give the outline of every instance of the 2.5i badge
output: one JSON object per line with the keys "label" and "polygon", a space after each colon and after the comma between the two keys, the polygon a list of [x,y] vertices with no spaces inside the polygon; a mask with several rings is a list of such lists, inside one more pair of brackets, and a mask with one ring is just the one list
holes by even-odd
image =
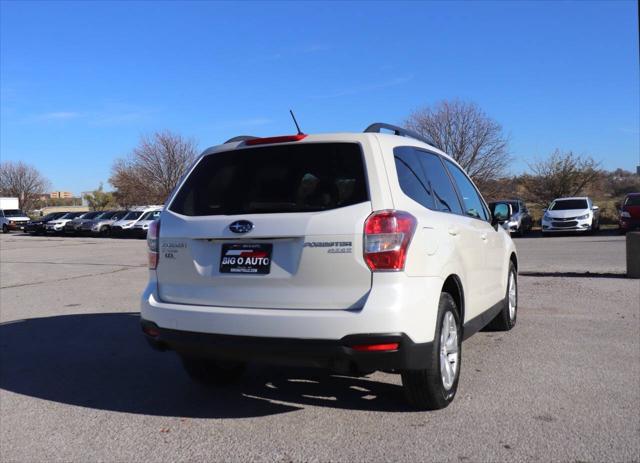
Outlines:
{"label": "2.5i badge", "polygon": [[219,272],[221,273],[262,274],[269,274],[270,270],[271,258],[273,245],[270,243],[251,243],[239,244],[231,243],[222,245],[221,258]]}

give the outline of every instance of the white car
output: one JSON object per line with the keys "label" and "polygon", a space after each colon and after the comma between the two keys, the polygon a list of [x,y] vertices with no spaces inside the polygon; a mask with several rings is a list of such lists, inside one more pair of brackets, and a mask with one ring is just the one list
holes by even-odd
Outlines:
{"label": "white car", "polygon": [[25,213],[18,209],[0,209],[0,225],[3,233],[8,233],[12,230],[24,230],[27,223],[31,220]]}
{"label": "white car", "polygon": [[599,228],[599,210],[598,206],[594,206],[590,198],[586,197],[569,197],[555,199],[544,212],[542,220],[542,232],[543,236],[548,236],[552,233],[565,232],[576,232],[580,233],[589,232],[596,232]]}
{"label": "white car", "polygon": [[140,206],[130,210],[120,219],[114,222],[111,226],[111,233],[115,235],[123,234],[131,232],[136,224],[138,223],[147,212],[156,211],[162,211],[162,206]]}
{"label": "white car", "polygon": [[141,216],[138,222],[133,226],[132,230],[135,235],[141,237],[141,238],[146,237],[149,227],[153,221],[157,220],[160,218],[162,210],[153,210],[147,212]]}
{"label": "white car", "polygon": [[[240,377],[247,360],[322,367],[345,373],[380,371],[400,373],[408,401],[419,409],[445,408],[454,398],[459,380],[462,340],[491,323],[494,329],[509,330],[517,323],[517,260],[515,247],[508,233],[491,216],[486,203],[460,166],[443,152],[418,139],[417,134],[386,124],[373,124],[363,133],[348,133],[236,139],[204,151],[168,201],[160,221],[153,222],[148,233],[150,278],[141,300],[141,327],[152,347],[177,351],[188,374],[197,381],[223,383]],[[509,208],[495,213],[506,221]],[[386,128],[399,135],[379,133]]]}
{"label": "white car", "polygon": [[50,221],[46,223],[44,228],[46,232],[61,233],[64,231],[64,228],[67,223],[82,215],[87,212],[68,212],[62,216],[57,219]]}

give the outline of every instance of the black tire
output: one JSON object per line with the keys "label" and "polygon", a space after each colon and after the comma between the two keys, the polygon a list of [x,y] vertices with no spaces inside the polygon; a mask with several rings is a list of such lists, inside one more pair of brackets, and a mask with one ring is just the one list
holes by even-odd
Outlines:
{"label": "black tire", "polygon": [[110,236],[110,227],[106,226],[102,226],[99,230],[99,235],[103,237],[107,237]]}
{"label": "black tire", "polygon": [[[507,283],[507,287],[505,297],[500,311],[497,315],[486,327],[488,331],[509,331],[515,326],[517,319],[518,296],[517,273],[513,262],[510,262]],[[514,279],[515,289],[515,308],[513,316],[510,315],[509,300],[509,293],[510,287],[509,283],[512,275]]]}
{"label": "black tire", "polygon": [[[462,332],[458,308],[452,296],[443,292],[440,297],[438,312],[438,322],[434,341],[434,345],[428,367],[421,370],[406,370],[401,372],[403,389],[408,402],[417,409],[426,410],[435,410],[447,407],[453,400],[457,390],[461,365],[461,352]],[[454,381],[449,389],[445,388],[441,372],[441,333],[445,317],[447,313],[452,313],[456,324],[458,352],[457,367]]]}
{"label": "black tire", "polygon": [[8,225],[4,224],[2,226],[2,233],[9,233]]}
{"label": "black tire", "polygon": [[206,385],[214,385],[218,386],[233,383],[242,377],[246,368],[246,364],[241,362],[225,361],[208,358],[182,354],[180,354],[183,366],[188,375],[196,382]]}

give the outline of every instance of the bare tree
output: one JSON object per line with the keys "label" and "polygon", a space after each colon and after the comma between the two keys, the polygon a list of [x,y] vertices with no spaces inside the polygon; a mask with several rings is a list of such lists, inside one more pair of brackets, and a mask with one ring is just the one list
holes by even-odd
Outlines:
{"label": "bare tree", "polygon": [[16,162],[8,161],[0,164],[0,196],[18,197],[20,202],[20,207],[25,211],[31,211],[41,195],[45,193],[50,187],[50,183],[36,168],[21,161]]}
{"label": "bare tree", "polygon": [[115,196],[119,203],[124,206],[135,204],[160,204],[164,202],[178,182],[196,158],[197,150],[195,142],[168,131],[155,133],[151,136],[142,137],[139,144],[128,157],[116,160],[113,166],[110,182],[116,189]]}
{"label": "bare tree", "polygon": [[438,103],[433,106],[424,108],[412,113],[405,122],[405,126],[415,131],[430,140],[438,148],[444,151],[455,159],[478,185],[481,190],[483,184],[503,176],[510,161],[508,150],[508,139],[503,133],[501,125],[489,117],[474,103],[456,100],[450,101],[445,100]]}
{"label": "bare tree", "polygon": [[564,152],[557,149],[546,159],[537,161],[529,165],[532,174],[522,175],[521,180],[524,185],[527,199],[545,208],[553,199],[560,197],[569,197],[584,193],[602,174],[599,168],[599,163],[590,157],[583,157],[575,154],[571,151]]}

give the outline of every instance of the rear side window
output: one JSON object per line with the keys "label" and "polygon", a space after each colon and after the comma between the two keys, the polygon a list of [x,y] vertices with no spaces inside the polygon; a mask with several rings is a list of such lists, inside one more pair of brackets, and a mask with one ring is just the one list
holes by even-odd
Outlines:
{"label": "rear side window", "polygon": [[434,202],[428,180],[425,178],[423,170],[418,160],[414,149],[407,147],[399,147],[394,149],[394,159],[399,183],[403,192],[412,199],[427,208],[434,209]]}
{"label": "rear side window", "polygon": [[489,220],[488,216],[481,198],[473,184],[460,168],[446,159],[447,166],[455,181],[462,198],[464,204],[465,214],[472,217],[483,220]]}
{"label": "rear side window", "polygon": [[438,155],[418,150],[416,154],[420,162],[429,181],[432,190],[435,203],[435,209],[439,211],[462,214],[462,210],[457,195],[449,177]]}
{"label": "rear side window", "polygon": [[208,155],[200,161],[177,194],[169,209],[177,213],[192,216],[303,212],[324,211],[364,202],[369,200],[362,154],[360,146],[354,143],[306,143],[295,145],[282,145],[230,151]]}

